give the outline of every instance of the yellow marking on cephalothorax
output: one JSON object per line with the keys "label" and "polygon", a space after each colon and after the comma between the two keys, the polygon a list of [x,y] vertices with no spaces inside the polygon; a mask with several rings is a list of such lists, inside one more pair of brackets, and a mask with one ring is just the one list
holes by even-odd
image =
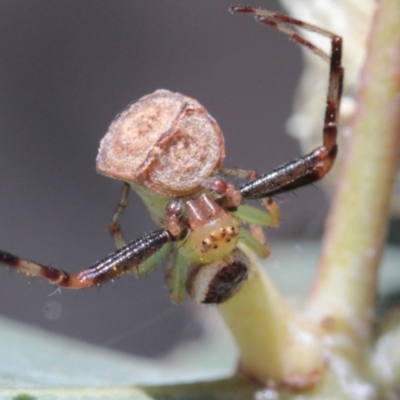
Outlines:
{"label": "yellow marking on cephalothorax", "polygon": [[219,246],[223,246],[226,243],[230,243],[232,239],[236,238],[239,234],[239,230],[237,226],[231,226],[227,227],[221,227],[216,230],[211,232],[208,236],[202,240],[202,247],[201,252],[205,253],[211,250],[216,250]]}
{"label": "yellow marking on cephalothorax", "polygon": [[235,249],[239,238],[239,223],[237,219],[230,214],[226,214],[221,217],[208,221],[196,229],[192,230],[185,241],[179,249],[182,254],[189,262],[202,263],[202,264],[212,262],[227,256]]}

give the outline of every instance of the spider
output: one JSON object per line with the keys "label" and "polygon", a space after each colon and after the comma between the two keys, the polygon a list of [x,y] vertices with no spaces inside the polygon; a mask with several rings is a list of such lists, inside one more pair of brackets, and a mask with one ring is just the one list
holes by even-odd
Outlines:
{"label": "spider", "polygon": [[[318,27],[276,12],[251,7],[233,6],[229,10],[236,14],[253,14],[258,22],[272,27],[284,33],[296,42],[308,48],[328,63],[330,68],[323,132],[323,144],[308,154],[278,167],[262,175],[250,170],[221,168],[224,154],[223,137],[216,123],[196,101],[181,95],[161,90],[143,98],[118,116],[101,144],[96,167],[100,172],[124,180],[120,202],[110,224],[109,229],[117,248],[115,252],[75,275],[0,251],[0,262],[26,275],[42,277],[61,287],[79,289],[100,285],[129,272],[139,277],[149,273],[163,259],[168,257],[167,280],[173,301],[182,302],[186,291],[193,300],[202,303],[220,303],[226,301],[242,287],[252,268],[242,248],[249,248],[262,258],[266,258],[270,255],[261,227],[277,227],[280,221],[279,207],[272,196],[310,184],[324,177],[332,167],[337,153],[337,124],[344,72],[341,64],[342,38]],[[216,147],[207,139],[207,155],[199,161],[203,172],[189,170],[185,166],[174,169],[159,156],[160,147],[150,153],[153,158],[144,162],[152,166],[155,177],[165,166],[167,179],[172,179],[179,183],[183,178],[192,183],[181,190],[166,188],[146,171],[134,179],[119,171],[136,164],[138,158],[128,149],[129,162],[119,155],[127,147],[124,141],[113,144],[113,133],[132,113],[139,132],[162,119],[168,120],[169,115],[163,107],[171,102],[171,110],[177,108],[183,116],[194,119],[206,116],[208,122],[216,131]],[[144,201],[153,219],[160,225],[159,229],[127,244],[120,229],[119,220],[128,202],[128,194],[131,189],[135,190]],[[331,52],[330,56],[295,32],[294,26],[314,32],[329,39],[331,43]],[[183,158],[187,139],[180,127],[177,132],[181,135],[168,142],[164,133],[157,144],[167,146],[167,152],[176,157],[169,146],[180,149]],[[218,173],[250,179],[237,189]],[[147,118],[143,110],[149,102],[161,105],[161,110],[152,111]],[[244,204],[244,200],[254,200],[261,199],[266,211]],[[107,159],[109,151],[117,153],[114,161]],[[205,135],[202,131],[192,129],[197,137]],[[196,122],[199,129],[205,124]]]}

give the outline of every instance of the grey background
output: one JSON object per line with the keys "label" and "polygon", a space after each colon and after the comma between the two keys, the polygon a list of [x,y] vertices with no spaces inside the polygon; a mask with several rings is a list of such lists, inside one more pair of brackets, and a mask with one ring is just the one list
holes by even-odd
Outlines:
{"label": "grey background", "polygon": [[[0,7],[0,248],[74,273],[114,250],[106,228],[119,198],[121,184],[96,174],[94,166],[98,144],[115,115],[132,101],[159,88],[180,92],[198,99],[217,120],[225,134],[227,151],[226,166],[249,168],[266,171],[299,155],[298,144],[286,135],[284,124],[291,111],[293,97],[302,66],[299,48],[282,34],[254,23],[251,17],[232,16],[226,11],[231,1],[201,0],[38,1],[2,0]],[[166,351],[185,337],[196,336],[199,330],[191,315],[196,307],[189,302],[181,306],[171,305],[163,279],[164,267],[160,267],[141,281],[126,277],[99,289],[54,292],[56,287],[38,279],[32,280],[4,269],[0,269],[0,314],[50,330],[125,351],[153,356]],[[311,187],[278,198],[283,214],[282,227],[268,231],[268,238],[317,236],[321,230],[327,207],[321,188]],[[133,239],[154,228],[141,203],[132,195],[130,206],[124,216],[123,225],[127,237]],[[251,4],[279,10],[277,1],[252,1]]]}

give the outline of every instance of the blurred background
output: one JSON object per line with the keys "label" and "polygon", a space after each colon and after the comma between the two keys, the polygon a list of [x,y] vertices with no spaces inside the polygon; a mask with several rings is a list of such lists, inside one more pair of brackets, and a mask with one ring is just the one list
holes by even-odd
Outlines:
{"label": "blurred background", "polygon": [[[121,183],[96,174],[95,161],[99,142],[116,114],[133,101],[161,87],[196,98],[216,118],[225,135],[227,155],[225,165],[267,171],[300,155],[298,144],[286,134],[285,123],[290,114],[298,80],[303,67],[299,47],[277,31],[254,23],[251,17],[230,15],[227,9],[232,0],[125,0],[111,1],[65,0],[56,2],[36,0],[29,1],[3,0],[0,7],[0,248],[23,257],[72,272],[81,270],[115,249],[106,229],[120,197]],[[100,288],[81,291],[58,290],[47,282],[15,274],[5,268],[0,270],[0,314],[56,332],[134,354],[153,356],[162,355],[178,343],[201,335],[201,326],[196,315],[200,307],[188,301],[178,306],[171,304],[164,280],[164,265],[138,281],[128,276]],[[282,227],[266,232],[272,242],[288,238],[320,237],[328,205],[320,186],[316,185],[277,198],[282,210]],[[122,221],[125,235],[131,240],[155,228],[140,201],[133,194]],[[252,1],[251,5],[280,10],[278,1]]]}

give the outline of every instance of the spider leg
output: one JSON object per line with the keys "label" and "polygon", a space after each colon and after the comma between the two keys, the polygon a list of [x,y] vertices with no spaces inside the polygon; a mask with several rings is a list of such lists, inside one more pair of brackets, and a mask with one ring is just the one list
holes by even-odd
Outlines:
{"label": "spider leg", "polygon": [[184,256],[178,252],[173,254],[171,258],[168,260],[167,273],[167,280],[170,291],[170,297],[172,301],[178,304],[184,301],[186,292],[186,282],[188,267],[188,263]]}
{"label": "spider leg", "polygon": [[259,199],[272,196],[299,188],[314,182],[324,177],[332,165],[336,155],[337,150],[336,145],[329,154],[324,146],[321,146],[309,154],[276,168],[254,180],[248,182],[240,187],[240,191],[243,197],[249,199]]}
{"label": "spider leg", "polygon": [[[267,213],[257,208],[242,204],[243,195],[230,184],[220,177],[213,177],[203,182],[203,186],[209,190],[217,194],[223,196],[215,200],[219,205],[227,209],[231,208],[233,213],[242,220],[248,223],[251,235],[247,234],[245,238],[247,246],[253,249],[260,257],[265,258],[269,257],[270,251],[266,243],[266,238],[261,226],[276,227],[280,225],[280,210],[278,204],[270,197],[262,200],[263,204],[269,213]],[[221,172],[227,175],[236,176],[242,178],[246,177],[252,179],[257,178],[258,174],[255,170],[233,169],[223,168]]]}
{"label": "spider leg", "polygon": [[[278,204],[272,201],[272,207],[268,205],[271,209],[276,207],[273,214],[245,204],[239,205],[233,213],[243,221],[248,223],[250,234],[247,232],[247,236],[251,234],[252,240],[247,237],[244,238],[247,245],[255,251],[260,257],[265,258],[269,257],[270,252],[262,226],[273,227],[278,227],[280,220],[280,213]],[[265,202],[266,204],[272,198],[267,198]],[[246,232],[243,227],[241,231]]]}
{"label": "spider leg", "polygon": [[[255,210],[261,211],[262,213],[267,215],[268,219],[268,227],[275,228],[279,226],[281,217],[279,205],[270,197],[261,200],[264,206],[268,211],[268,213],[265,212],[252,207]],[[267,243],[265,233],[260,224],[260,220],[258,218],[255,223],[248,222],[248,224],[251,235],[266,248],[269,255],[270,251]],[[248,209],[242,211],[242,215],[247,213]],[[242,205],[238,207],[245,207]]]}
{"label": "spider leg", "polygon": [[[262,198],[262,203],[268,212],[267,221],[266,219],[266,215],[261,216],[260,213],[253,215],[256,210],[254,207],[250,207],[245,205],[239,205],[238,209],[243,219],[249,222],[250,230],[256,238],[258,235],[260,239],[264,236],[261,229],[256,226],[259,225],[275,228],[280,225],[281,215],[279,206],[272,197]],[[221,172],[227,175],[234,176],[241,178],[247,178],[253,180],[253,181],[259,177],[259,173],[253,170],[222,168]],[[226,199],[218,202],[221,203],[227,202]],[[223,193],[225,197],[230,195],[227,193]],[[244,197],[242,192],[240,191],[242,197]]]}
{"label": "spider leg", "polygon": [[261,258],[265,259],[269,257],[271,253],[271,252],[267,244],[260,241],[253,233],[254,232],[248,232],[246,229],[242,228],[240,232],[240,242],[244,243],[247,246],[252,250]]}
{"label": "spider leg", "polygon": [[121,228],[119,222],[121,216],[128,203],[128,199],[129,195],[130,187],[128,183],[124,182],[123,186],[120,200],[117,208],[115,212],[109,225],[109,231],[112,237],[117,249],[120,249],[126,245],[126,242],[123,236]]}
{"label": "spider leg", "polygon": [[149,273],[170,253],[171,249],[172,243],[170,242],[161,247],[161,249],[139,264],[132,270],[133,275],[137,278],[139,278]]}
{"label": "spider leg", "polygon": [[261,199],[264,206],[268,211],[271,217],[271,222],[270,227],[271,227],[275,228],[279,226],[281,221],[281,217],[280,208],[277,202],[271,197]]}
{"label": "spider leg", "polygon": [[252,236],[260,243],[265,246],[267,242],[265,234],[261,226],[259,225],[253,224],[249,224],[249,230]]}
{"label": "spider leg", "polygon": [[146,235],[130,243],[124,247],[111,254],[102,260],[97,262],[88,268],[83,270],[76,275],[31,261],[17,257],[4,251],[0,251],[0,262],[12,268],[18,272],[22,272],[29,276],[42,277],[59,286],[72,289],[80,289],[99,285],[122,275],[139,266],[160,250],[166,245],[170,244],[174,239],[168,230],[162,229]]}
{"label": "spider leg", "polygon": [[[259,22],[270,26],[285,33],[298,43],[310,49],[318,56],[329,63],[330,67],[328,89],[324,120],[323,137],[323,144],[307,155],[292,161],[254,179],[240,187],[240,191],[243,197],[251,199],[264,198],[295,189],[314,182],[324,177],[333,165],[337,152],[337,130],[338,112],[340,105],[344,72],[341,64],[342,50],[342,38],[330,32],[313,25],[295,19],[285,15],[262,9],[238,6],[230,8],[232,12],[253,14]],[[290,26],[295,26],[323,35],[331,41],[331,55],[329,56],[316,46],[296,33]]]}

